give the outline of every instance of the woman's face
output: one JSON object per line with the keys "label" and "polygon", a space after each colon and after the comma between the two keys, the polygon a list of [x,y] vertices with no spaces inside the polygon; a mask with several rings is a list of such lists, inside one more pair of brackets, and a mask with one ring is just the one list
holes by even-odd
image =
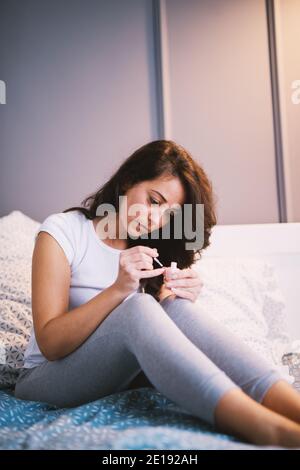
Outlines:
{"label": "woman's face", "polygon": [[[162,226],[165,221],[164,217],[167,215],[166,210],[172,207],[176,208],[183,205],[185,200],[185,195],[183,186],[179,178],[172,176],[165,176],[152,180],[144,181],[137,184],[126,192],[126,197],[127,210],[123,210],[125,199],[123,199],[120,206],[119,223],[129,234],[138,235],[156,230]],[[127,218],[127,229],[123,224]],[[137,204],[141,206],[133,206]]]}

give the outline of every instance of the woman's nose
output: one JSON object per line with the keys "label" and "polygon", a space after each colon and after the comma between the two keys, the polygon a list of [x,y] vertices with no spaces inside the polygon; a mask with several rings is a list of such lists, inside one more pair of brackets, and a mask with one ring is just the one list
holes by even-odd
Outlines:
{"label": "woman's nose", "polygon": [[149,227],[156,228],[160,226],[162,215],[159,209],[155,209],[151,211],[150,210],[148,222],[149,223]]}

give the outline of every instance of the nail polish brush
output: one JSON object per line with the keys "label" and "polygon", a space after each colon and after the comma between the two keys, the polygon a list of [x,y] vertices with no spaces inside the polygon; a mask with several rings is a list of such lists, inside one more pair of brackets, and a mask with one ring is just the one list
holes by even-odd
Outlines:
{"label": "nail polish brush", "polygon": [[154,260],[162,267],[164,267],[162,263],[155,257],[154,256]]}

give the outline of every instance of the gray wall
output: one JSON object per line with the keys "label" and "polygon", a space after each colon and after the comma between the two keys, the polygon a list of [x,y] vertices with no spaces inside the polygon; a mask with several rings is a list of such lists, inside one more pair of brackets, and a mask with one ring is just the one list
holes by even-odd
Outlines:
{"label": "gray wall", "polygon": [[7,104],[0,107],[0,141],[1,163],[0,190],[0,216],[17,209],[40,221],[49,214],[80,203],[89,194],[95,191],[136,147],[156,138],[155,84],[153,59],[152,4],[147,0],[108,1],[92,0],[25,0],[1,0],[0,31],[0,78],[7,83]]}
{"label": "gray wall", "polygon": [[[172,138],[185,146],[204,167],[211,179],[218,197],[218,223],[248,223],[275,222],[279,220],[276,176],[266,9],[264,0],[72,0],[1,0],[0,31],[0,78],[7,84],[7,104],[0,106],[0,217],[16,209],[41,222],[48,215],[80,203],[85,197],[99,188],[126,157],[142,144],[161,137]],[[294,115],[291,121],[289,116],[285,132],[289,140],[288,169],[292,168],[293,180],[288,187],[294,200],[300,195],[295,186],[299,169],[299,142],[295,136],[299,128]],[[289,67],[293,57],[288,41],[284,38],[282,47],[286,50],[283,68]],[[288,19],[283,28],[283,37],[289,24]],[[300,213],[293,216],[300,221]],[[296,4],[300,0],[289,0]]]}

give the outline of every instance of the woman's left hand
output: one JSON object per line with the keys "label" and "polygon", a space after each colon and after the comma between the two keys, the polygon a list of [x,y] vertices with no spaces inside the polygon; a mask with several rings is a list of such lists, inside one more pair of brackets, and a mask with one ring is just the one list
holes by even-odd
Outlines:
{"label": "woman's left hand", "polygon": [[177,269],[175,273],[172,273],[170,269],[166,269],[164,274],[165,282],[165,286],[169,289],[175,294],[180,297],[186,298],[194,302],[196,301],[201,290],[203,286],[203,283],[200,278],[198,273],[195,269],[191,268],[184,269]]}

